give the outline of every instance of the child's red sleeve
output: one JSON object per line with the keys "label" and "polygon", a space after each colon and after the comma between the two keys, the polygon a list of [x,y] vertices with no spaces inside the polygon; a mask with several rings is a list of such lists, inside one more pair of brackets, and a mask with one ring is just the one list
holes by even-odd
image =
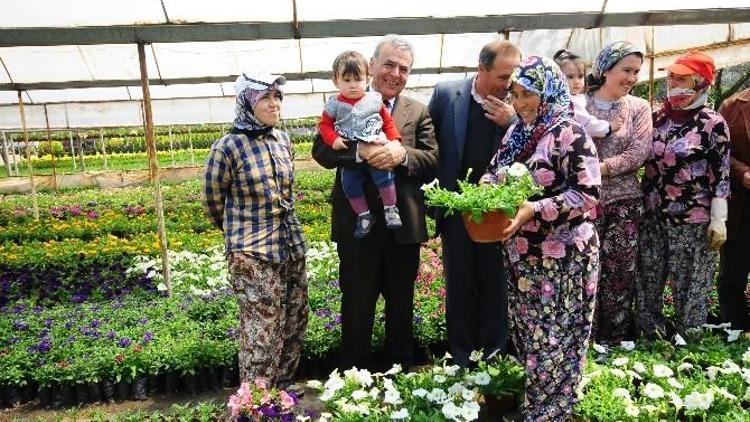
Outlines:
{"label": "child's red sleeve", "polygon": [[383,125],[382,130],[388,140],[401,140],[401,136],[390,113],[386,108],[384,104],[380,110],[380,115],[383,121]]}
{"label": "child's red sleeve", "polygon": [[332,146],[337,137],[339,136],[334,127],[334,121],[332,117],[327,112],[323,112],[319,125],[319,132],[324,143],[329,146]]}

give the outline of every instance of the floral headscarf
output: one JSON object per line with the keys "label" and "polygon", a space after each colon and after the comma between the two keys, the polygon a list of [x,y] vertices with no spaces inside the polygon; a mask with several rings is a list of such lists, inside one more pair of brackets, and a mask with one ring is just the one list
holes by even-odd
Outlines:
{"label": "floral headscarf", "polygon": [[264,75],[252,77],[242,74],[236,80],[234,87],[236,94],[236,117],[234,121],[234,127],[240,130],[263,132],[267,132],[271,130],[270,126],[266,125],[258,120],[253,111],[259,100],[269,91],[276,91],[283,100],[283,93],[281,87],[287,80],[282,76],[274,75]]}
{"label": "floral headscarf", "polygon": [[606,45],[597,56],[592,66],[592,71],[587,77],[588,92],[593,92],[601,88],[605,80],[604,73],[612,68],[623,58],[634,53],[643,59],[644,55],[640,49],[628,41],[613,41]]}
{"label": "floral headscarf", "polygon": [[506,135],[498,155],[498,165],[503,166],[508,166],[515,162],[524,162],[533,154],[539,140],[546,133],[568,119],[572,118],[572,111],[570,95],[567,79],[555,62],[548,58],[536,56],[528,56],[515,70],[512,77],[512,83],[519,84],[528,90],[540,96],[541,102],[537,117],[533,123],[528,126],[519,118]]}

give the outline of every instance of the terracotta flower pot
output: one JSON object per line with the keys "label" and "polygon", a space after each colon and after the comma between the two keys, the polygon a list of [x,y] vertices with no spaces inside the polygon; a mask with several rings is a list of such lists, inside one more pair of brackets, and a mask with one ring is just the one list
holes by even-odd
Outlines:
{"label": "terracotta flower pot", "polygon": [[483,243],[490,243],[500,241],[501,234],[504,229],[510,225],[510,220],[506,214],[500,210],[486,212],[483,214],[481,223],[476,223],[471,219],[471,214],[467,213],[462,214],[464,224],[470,237],[474,242]]}

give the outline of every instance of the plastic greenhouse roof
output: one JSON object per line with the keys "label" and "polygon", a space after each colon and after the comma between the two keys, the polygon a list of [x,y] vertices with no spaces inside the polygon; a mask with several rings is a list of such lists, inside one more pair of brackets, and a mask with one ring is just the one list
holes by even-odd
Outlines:
{"label": "plastic greenhouse roof", "polygon": [[[319,115],[325,96],[334,89],[329,79],[332,59],[344,49],[356,49],[369,57],[382,34],[398,32],[414,44],[415,60],[407,88],[416,98],[428,101],[432,86],[439,80],[462,78],[476,67],[479,49],[488,41],[505,33],[527,54],[551,55],[564,46],[591,60],[605,42],[624,38],[642,47],[654,61],[657,70],[688,48],[703,48],[723,67],[750,61],[750,0],[699,1],[695,0],[602,0],[513,2],[457,2],[453,0],[383,0],[357,3],[341,0],[285,0],[274,2],[254,0],[109,0],[105,2],[89,0],[5,0],[0,23],[0,128],[19,128],[18,90],[22,90],[29,128],[45,127],[44,103],[53,128],[142,124],[140,102],[142,95],[136,42],[145,42],[155,124],[223,122],[233,119],[233,81],[238,73],[265,71],[285,74],[289,80],[284,108],[285,117]],[[649,62],[642,67],[641,76],[648,80]]]}

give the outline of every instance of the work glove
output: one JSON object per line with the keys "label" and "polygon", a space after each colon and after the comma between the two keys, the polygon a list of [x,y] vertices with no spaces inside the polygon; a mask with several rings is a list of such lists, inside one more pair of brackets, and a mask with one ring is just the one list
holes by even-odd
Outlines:
{"label": "work glove", "polygon": [[711,219],[707,230],[708,246],[710,250],[717,251],[719,250],[726,240],[727,236],[726,227],[726,223],[728,212],[727,200],[723,198],[713,198],[711,202]]}

